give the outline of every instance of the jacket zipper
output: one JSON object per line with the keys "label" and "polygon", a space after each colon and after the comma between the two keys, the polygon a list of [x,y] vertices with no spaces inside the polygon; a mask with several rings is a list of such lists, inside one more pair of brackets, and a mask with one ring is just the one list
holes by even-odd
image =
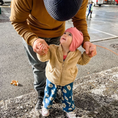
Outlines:
{"label": "jacket zipper", "polygon": [[62,67],[60,79],[60,86],[61,84],[62,78],[62,74],[64,65],[64,61],[63,60]]}

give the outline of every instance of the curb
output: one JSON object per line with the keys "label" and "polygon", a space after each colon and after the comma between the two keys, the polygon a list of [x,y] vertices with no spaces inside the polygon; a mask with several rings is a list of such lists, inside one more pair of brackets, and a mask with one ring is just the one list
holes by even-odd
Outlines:
{"label": "curb", "polygon": [[103,41],[114,39],[118,38],[118,36],[114,36],[114,37],[105,38],[96,40],[92,40],[91,43]]}

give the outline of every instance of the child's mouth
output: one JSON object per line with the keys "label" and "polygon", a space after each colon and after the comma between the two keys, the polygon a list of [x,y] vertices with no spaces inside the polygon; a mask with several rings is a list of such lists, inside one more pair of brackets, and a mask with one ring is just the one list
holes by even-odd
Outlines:
{"label": "child's mouth", "polygon": [[65,40],[67,39],[63,38],[61,39]]}

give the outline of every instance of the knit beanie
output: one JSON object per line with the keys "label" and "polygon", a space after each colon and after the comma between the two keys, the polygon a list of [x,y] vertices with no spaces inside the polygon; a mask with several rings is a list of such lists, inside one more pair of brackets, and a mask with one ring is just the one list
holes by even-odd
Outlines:
{"label": "knit beanie", "polygon": [[76,12],[77,13],[81,6],[83,0],[43,0],[44,2],[45,7],[47,11],[50,15],[50,16],[56,20],[61,21],[65,21],[71,19],[74,15],[75,17]]}
{"label": "knit beanie", "polygon": [[82,32],[77,29],[75,28],[77,27],[70,27],[72,28],[68,28],[65,32],[70,32],[72,35],[72,41],[69,48],[70,51],[74,51],[82,44],[83,40],[83,36]]}

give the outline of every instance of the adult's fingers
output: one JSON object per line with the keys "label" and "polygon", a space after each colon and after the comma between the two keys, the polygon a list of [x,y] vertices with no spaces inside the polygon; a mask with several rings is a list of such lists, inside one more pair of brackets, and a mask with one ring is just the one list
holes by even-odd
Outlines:
{"label": "adult's fingers", "polygon": [[91,45],[91,47],[89,49],[89,56],[92,57],[96,55],[97,54],[96,50],[96,46],[95,45]]}
{"label": "adult's fingers", "polygon": [[85,42],[83,46],[83,47],[86,51],[86,54],[89,54],[90,49],[89,51],[90,46],[90,42]]}
{"label": "adult's fingers", "polygon": [[96,49],[96,45],[95,45],[90,42],[86,42],[83,44],[83,48],[86,50],[86,54],[88,54],[88,56],[92,57],[96,55],[97,54]]}

